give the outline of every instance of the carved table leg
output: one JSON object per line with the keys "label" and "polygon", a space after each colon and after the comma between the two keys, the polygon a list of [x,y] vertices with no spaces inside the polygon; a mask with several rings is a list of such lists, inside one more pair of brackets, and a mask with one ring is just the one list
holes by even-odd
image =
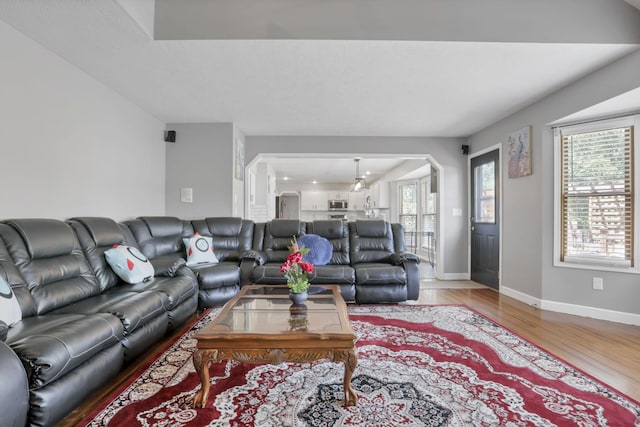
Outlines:
{"label": "carved table leg", "polygon": [[353,372],[357,366],[358,358],[354,349],[334,353],[333,361],[336,362],[340,361],[344,362],[344,397],[343,406],[355,406],[357,403],[357,396],[352,388],[351,381]]}
{"label": "carved table leg", "polygon": [[196,408],[204,408],[208,400],[210,385],[209,367],[211,363],[217,362],[218,350],[205,350],[197,349],[193,355],[193,362],[195,369],[198,374],[202,384],[201,388],[197,393],[194,399],[193,406]]}

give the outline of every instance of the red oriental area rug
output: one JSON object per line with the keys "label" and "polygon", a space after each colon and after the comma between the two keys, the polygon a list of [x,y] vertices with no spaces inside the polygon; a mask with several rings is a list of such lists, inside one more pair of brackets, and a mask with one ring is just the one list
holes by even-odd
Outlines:
{"label": "red oriental area rug", "polygon": [[200,384],[190,359],[196,343],[191,334],[212,320],[217,311],[208,312],[185,334],[81,424],[91,426],[442,426],[640,426],[640,404],[619,393],[465,306],[438,306],[399,305],[395,306],[349,306],[351,324],[358,335],[357,348],[359,362],[351,382],[359,398],[357,407],[341,407],[338,402],[343,398],[343,366],[326,361],[302,364],[253,365],[224,361],[211,366],[211,389],[209,402],[204,409],[193,409],[192,402]]}

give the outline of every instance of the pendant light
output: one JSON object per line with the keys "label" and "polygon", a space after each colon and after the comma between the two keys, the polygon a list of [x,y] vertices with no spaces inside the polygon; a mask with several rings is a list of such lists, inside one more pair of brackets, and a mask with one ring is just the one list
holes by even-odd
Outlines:
{"label": "pendant light", "polygon": [[359,158],[355,158],[354,161],[356,164],[356,173],[354,183],[352,189],[352,191],[356,192],[364,190],[366,187],[366,182],[364,178],[360,176],[359,169],[359,163],[361,159]]}

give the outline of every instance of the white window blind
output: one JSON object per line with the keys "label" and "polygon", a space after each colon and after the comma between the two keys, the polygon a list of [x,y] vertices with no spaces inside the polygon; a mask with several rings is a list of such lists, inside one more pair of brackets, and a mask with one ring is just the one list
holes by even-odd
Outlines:
{"label": "white window blind", "polygon": [[560,261],[565,262],[600,264],[621,267],[634,267],[634,205],[633,140],[634,127],[629,125],[606,128],[584,131],[573,129],[560,129],[561,147],[561,207],[561,240]]}

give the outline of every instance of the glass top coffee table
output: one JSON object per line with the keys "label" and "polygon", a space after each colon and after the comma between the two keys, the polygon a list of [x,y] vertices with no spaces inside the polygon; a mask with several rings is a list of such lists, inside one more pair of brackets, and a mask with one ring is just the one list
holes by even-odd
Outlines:
{"label": "glass top coffee table", "polygon": [[227,359],[248,363],[265,363],[278,364],[284,362],[304,363],[326,358],[333,362],[344,362],[344,405],[356,405],[357,397],[351,386],[351,379],[358,360],[355,348],[356,336],[349,323],[347,308],[337,285],[311,286],[309,298],[303,306],[291,305],[286,286],[263,285],[249,285],[243,287],[239,293],[228,302],[213,321],[194,335],[197,342],[197,348],[193,356],[193,362],[202,384],[194,399],[194,407],[204,407],[207,403],[210,386],[209,365]]}

